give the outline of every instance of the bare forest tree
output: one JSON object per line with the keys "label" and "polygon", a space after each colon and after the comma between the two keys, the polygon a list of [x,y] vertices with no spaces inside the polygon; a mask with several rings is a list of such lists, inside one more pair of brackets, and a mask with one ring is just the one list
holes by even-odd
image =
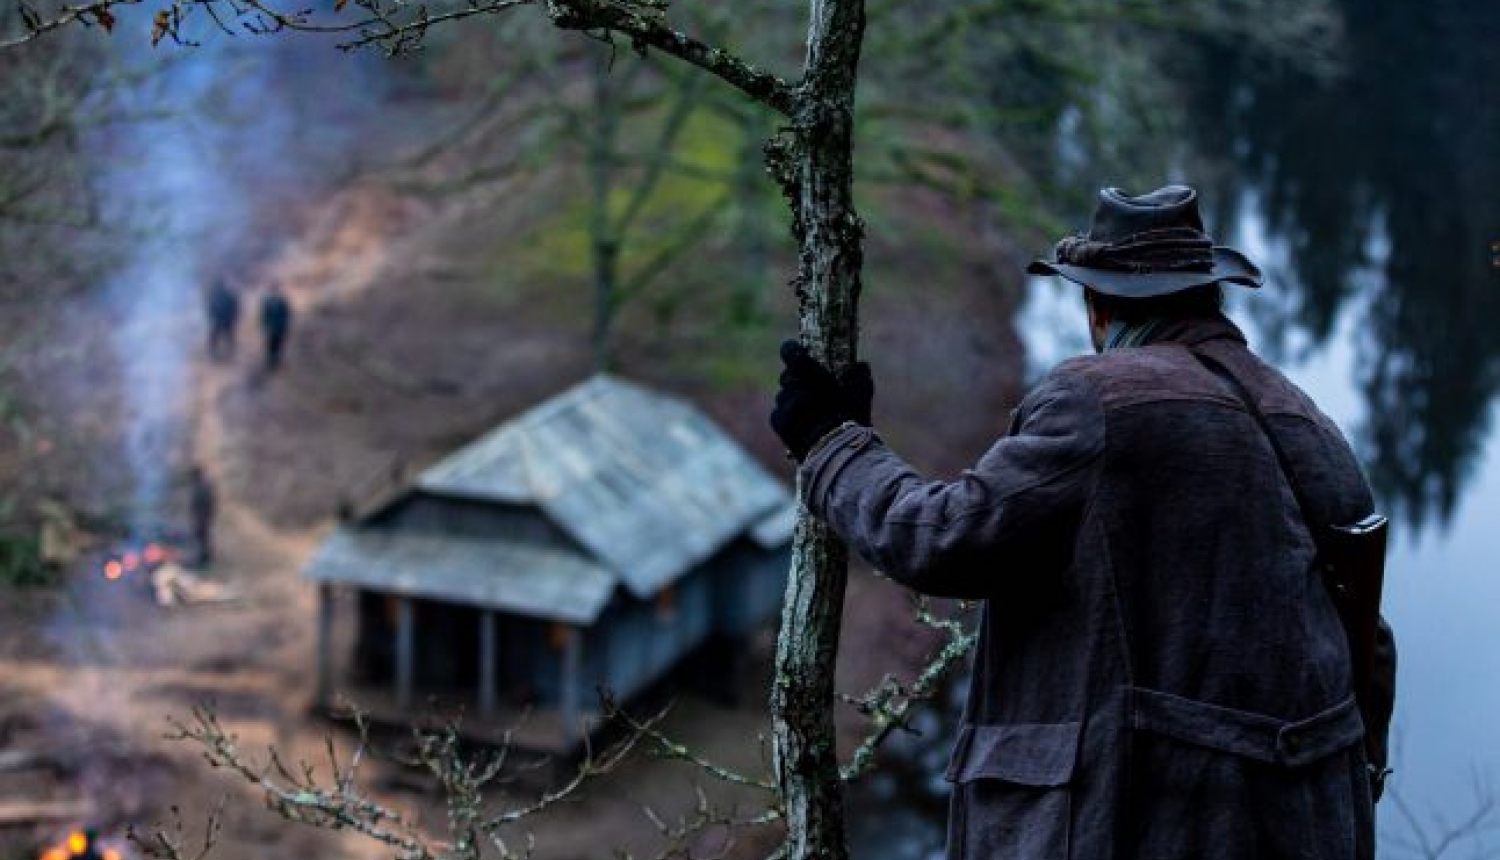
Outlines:
{"label": "bare forest tree", "polygon": [[[816,358],[838,374],[857,361],[865,224],[854,203],[856,100],[868,21],[881,33],[881,62],[868,73],[885,108],[869,117],[889,128],[920,128],[919,134],[884,136],[868,150],[872,178],[921,182],[1019,214],[1047,190],[1048,183],[1019,168],[992,173],[970,169],[959,145],[943,129],[1000,131],[1020,117],[984,108],[995,99],[948,99],[948,79],[915,74],[919,67],[943,69],[945,58],[984,56],[996,33],[1024,44],[1023,30],[1044,26],[1237,27],[1264,35],[1277,18],[1251,3],[1159,0],[1122,4],[1096,0],[1013,0],[919,5],[867,0],[809,0],[801,64],[794,76],[771,72],[778,50],[763,63],[728,48],[729,30],[699,27],[695,36],[670,18],[665,0],[470,0],[417,6],[395,0],[340,0],[326,14],[268,0],[164,0],[151,4],[153,40],[190,43],[215,28],[231,34],[299,31],[336,34],[350,46],[374,45],[395,53],[414,48],[438,24],[531,8],[543,12],[553,26],[606,42],[616,50],[673,59],[710,75],[779,126],[764,148],[764,164],[789,206],[798,262],[792,282],[798,300],[800,337]],[[847,856],[841,788],[871,765],[874,744],[902,723],[911,702],[930,692],[936,678],[959,660],[970,640],[959,627],[927,615],[929,622],[947,630],[948,640],[932,667],[911,685],[889,683],[859,703],[874,719],[874,733],[852,763],[840,764],[833,740],[834,668],[847,572],[847,549],[804,510],[799,515],[776,653],[771,700],[773,777],[766,782],[723,771],[656,735],[652,723],[636,723],[632,737],[646,737],[717,775],[767,791],[767,812],[754,820],[780,822],[786,828],[780,858],[838,860]],[[204,747],[215,764],[235,770],[266,791],[274,807],[291,819],[359,830],[396,848],[401,857],[479,857],[481,835],[506,856],[525,856],[526,849],[494,838],[514,812],[481,821],[471,804],[455,806],[454,840],[440,846],[392,829],[392,814],[355,792],[355,763],[334,764],[334,785],[320,788],[310,772],[274,763],[272,774],[244,765],[243,754],[206,714],[180,731]],[[613,258],[658,164],[646,166],[622,210],[610,206],[617,157],[612,135],[624,112],[625,83],[598,65],[591,80],[590,134],[585,135],[595,217],[596,331],[606,331],[620,292]],[[0,47],[24,45],[71,24],[113,29],[121,7],[141,5],[146,0],[102,0],[44,5],[18,0],[20,26],[0,37]],[[454,797],[473,797],[496,776],[493,763],[465,763],[447,754],[439,739],[425,755]],[[706,86],[675,73],[663,73],[675,91],[660,128],[668,136],[678,110],[689,110]],[[1000,86],[999,80],[965,73],[967,92]],[[736,7],[734,34],[758,26]],[[721,823],[713,810],[703,808],[698,825]],[[666,836],[695,825],[686,821],[661,827]],[[163,842],[167,856],[182,856],[182,849]]]}
{"label": "bare forest tree", "polygon": [[127,119],[113,97],[122,88],[139,82],[140,73],[111,68],[103,51],[81,34],[70,33],[50,44],[23,46],[0,55],[0,229],[0,298],[45,271],[57,282],[76,274],[78,256],[69,252],[82,240],[98,237],[101,218],[81,147],[88,134]]}
{"label": "bare forest tree", "polygon": [[[412,151],[366,171],[369,176],[427,196],[485,197],[512,193],[544,175],[574,167],[581,175],[580,208],[537,219],[546,238],[554,265],[570,266],[586,260],[586,272],[564,274],[588,281],[592,307],[589,338],[596,368],[609,369],[617,363],[615,337],[620,309],[649,297],[664,310],[680,299],[680,289],[663,282],[662,275],[715,228],[726,223],[743,188],[734,169],[707,163],[692,151],[694,143],[723,132],[730,101],[698,75],[670,64],[578,40],[557,38],[545,22],[510,15],[491,28],[460,33],[449,49],[467,90],[458,94],[469,101],[458,117]],[[482,62],[487,70],[477,87],[470,80],[469,63]],[[768,122],[760,110],[755,135]]]}

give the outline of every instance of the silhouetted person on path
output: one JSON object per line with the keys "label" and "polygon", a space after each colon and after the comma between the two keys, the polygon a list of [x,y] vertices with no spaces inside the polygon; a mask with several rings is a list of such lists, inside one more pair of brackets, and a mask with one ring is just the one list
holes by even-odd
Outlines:
{"label": "silhouetted person on path", "polygon": [[210,358],[219,361],[232,357],[234,351],[235,329],[239,314],[239,298],[222,278],[217,280],[207,295],[206,307],[209,324],[208,350]]}
{"label": "silhouetted person on path", "polygon": [[260,320],[265,346],[265,365],[267,372],[273,372],[280,366],[282,353],[291,322],[291,306],[278,286],[273,284],[262,299],[260,310]]}
{"label": "silhouetted person on path", "polygon": [[190,510],[194,543],[197,552],[196,561],[201,566],[211,563],[213,555],[212,529],[216,511],[216,492],[201,467],[194,465],[189,474]]}

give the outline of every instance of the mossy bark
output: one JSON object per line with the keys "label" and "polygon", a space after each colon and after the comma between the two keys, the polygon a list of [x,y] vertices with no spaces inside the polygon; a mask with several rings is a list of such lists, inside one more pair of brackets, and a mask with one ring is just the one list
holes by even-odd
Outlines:
{"label": "mossy bark", "polygon": [[[782,185],[793,213],[793,232],[799,246],[799,270],[794,284],[799,298],[801,339],[815,357],[838,373],[856,361],[863,228],[853,202],[853,111],[858,62],[865,21],[863,0],[812,0],[806,74],[793,99],[790,129],[767,148],[768,164]],[[788,830],[786,856],[792,860],[844,860],[848,855],[844,829],[842,790],[833,717],[835,667],[847,571],[847,549],[828,529],[802,509],[799,514],[777,652],[772,701],[774,763]]]}

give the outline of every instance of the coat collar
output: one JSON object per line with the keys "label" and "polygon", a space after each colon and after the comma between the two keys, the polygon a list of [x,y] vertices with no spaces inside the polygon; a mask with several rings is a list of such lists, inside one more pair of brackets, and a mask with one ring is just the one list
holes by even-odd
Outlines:
{"label": "coat collar", "polygon": [[1245,345],[1247,341],[1241,330],[1223,314],[1213,316],[1169,321],[1164,323],[1151,339],[1150,344],[1170,342],[1192,347],[1212,340],[1227,339]]}

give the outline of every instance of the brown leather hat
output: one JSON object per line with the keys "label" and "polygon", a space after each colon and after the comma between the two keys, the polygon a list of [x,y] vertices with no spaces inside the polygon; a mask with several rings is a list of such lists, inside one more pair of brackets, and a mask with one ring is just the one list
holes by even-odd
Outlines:
{"label": "brown leather hat", "polygon": [[1132,196],[1118,188],[1103,188],[1087,236],[1070,236],[1057,243],[1052,260],[1035,260],[1026,269],[1031,274],[1060,276],[1100,292],[1125,298],[1151,298],[1224,281],[1252,288],[1262,286],[1262,272],[1239,251],[1216,245],[1204,231],[1195,189],[1180,185],[1169,185],[1144,195]]}

